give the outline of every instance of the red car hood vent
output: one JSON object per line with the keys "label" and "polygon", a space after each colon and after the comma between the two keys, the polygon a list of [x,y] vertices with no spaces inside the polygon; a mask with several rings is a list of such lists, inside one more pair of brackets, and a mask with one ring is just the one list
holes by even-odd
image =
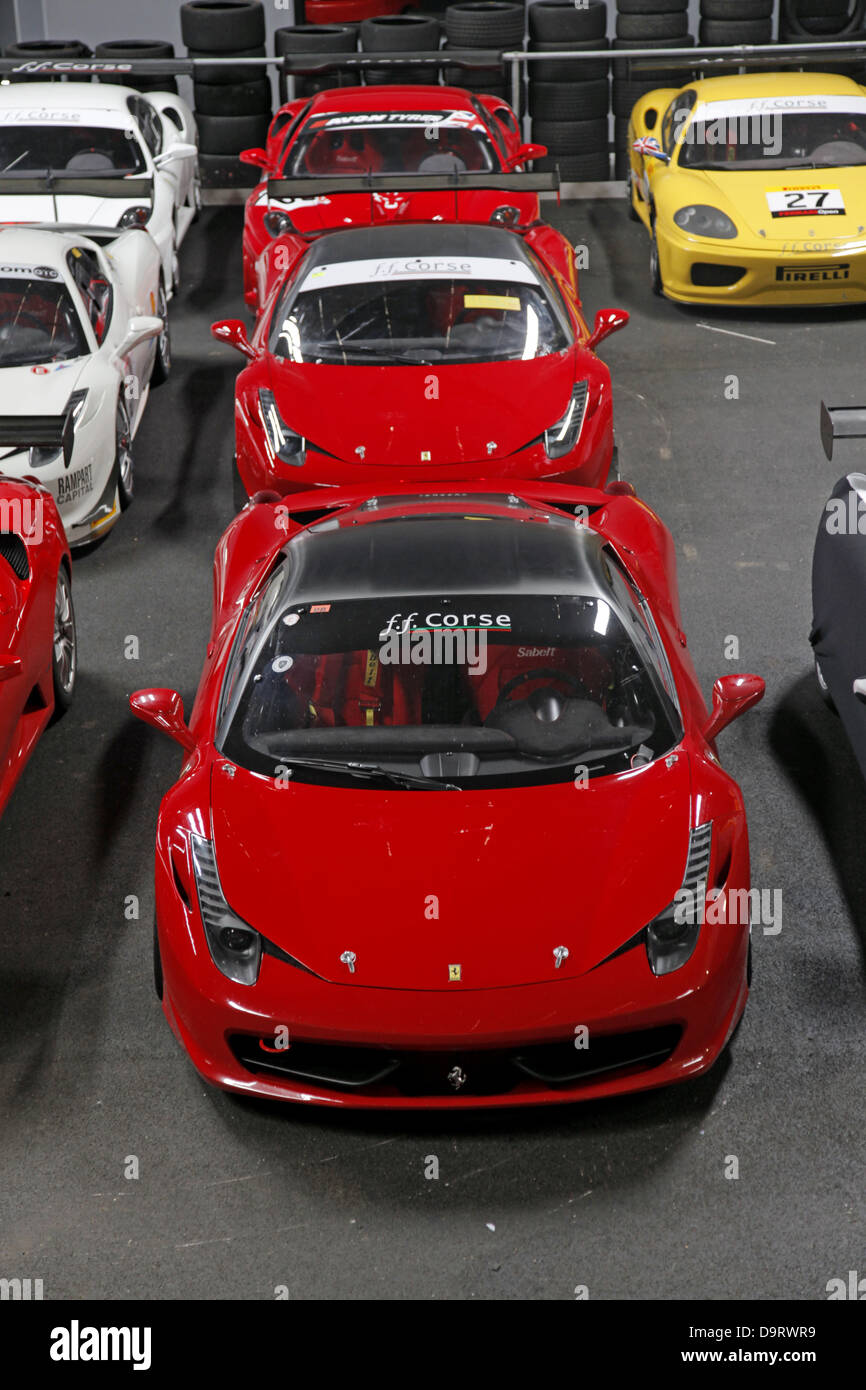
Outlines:
{"label": "red car hood vent", "polygon": [[[688,851],[690,784],[688,760],[681,752],[669,769],[664,758],[635,772],[594,780],[579,789],[572,784],[453,792],[386,790],[294,783],[286,787],[241,769],[229,778],[217,763],[213,772],[212,821],[217,863],[224,895],[236,913],[319,976],[349,986],[431,990],[498,988],[585,975],[669,904],[682,882]],[[569,953],[557,969],[553,951],[562,945]],[[354,952],[354,972],[340,957]]]}
{"label": "red car hood vent", "polygon": [[305,437],[312,447],[347,462],[370,467],[393,466],[407,469],[459,463],[471,464],[505,458],[519,451],[557,422],[567,409],[574,382],[574,354],[570,350],[534,360],[466,365],[350,366],[339,364],[272,364],[271,380],[280,415],[288,427]]}

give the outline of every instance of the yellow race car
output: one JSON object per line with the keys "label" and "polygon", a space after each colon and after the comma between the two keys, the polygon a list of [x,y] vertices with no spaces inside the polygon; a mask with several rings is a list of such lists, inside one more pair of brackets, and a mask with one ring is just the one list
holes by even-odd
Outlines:
{"label": "yellow race car", "polygon": [[643,96],[633,108],[629,125],[629,212],[649,230],[651,279],[654,291],[681,302],[765,305],[819,305],[866,302],[866,89],[848,78],[827,73],[756,73],[699,80],[679,89],[658,89]]}

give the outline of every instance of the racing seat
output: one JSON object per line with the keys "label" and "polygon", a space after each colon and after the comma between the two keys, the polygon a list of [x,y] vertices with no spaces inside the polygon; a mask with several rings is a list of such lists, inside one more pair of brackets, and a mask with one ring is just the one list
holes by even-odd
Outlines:
{"label": "racing seat", "polygon": [[99,172],[115,169],[114,161],[109,154],[91,147],[77,152],[70,157],[65,166],[67,171],[78,172],[90,171]]}
{"label": "racing seat", "polygon": [[377,142],[364,130],[324,130],[316,133],[305,156],[306,171],[312,175],[320,175],[348,173],[377,173],[382,171],[383,163],[382,154]]}
{"label": "racing seat", "polygon": [[600,652],[592,648],[584,648],[578,652],[571,648],[552,649],[541,646],[516,646],[489,642],[487,649],[487,668],[483,675],[471,678],[470,684],[475,690],[476,707],[482,723],[487,720],[508,683],[531,671],[563,671],[564,680],[560,685],[552,675],[540,675],[522,683],[514,694],[514,703],[550,686],[561,694],[574,695],[574,689],[569,687],[569,681],[575,677],[590,698],[603,708],[611,674],[610,665]]}

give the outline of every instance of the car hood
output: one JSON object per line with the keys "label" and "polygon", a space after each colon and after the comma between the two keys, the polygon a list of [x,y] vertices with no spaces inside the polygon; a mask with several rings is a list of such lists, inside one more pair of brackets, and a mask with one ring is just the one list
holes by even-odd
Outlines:
{"label": "car hood", "polygon": [[[866,236],[866,217],[864,213],[862,188],[866,173],[866,166],[812,170],[719,171],[687,171],[677,181],[675,198],[670,204],[671,214],[691,202],[703,202],[724,210],[735,222],[741,237],[745,234],[760,244],[784,243],[788,246],[818,240],[825,244],[829,240]],[[807,189],[840,190],[844,212],[801,216],[772,216],[768,202],[767,193],[783,190]],[[718,241],[715,245],[735,247],[737,243]]]}
{"label": "car hood", "polygon": [[[239,768],[231,778],[219,762],[212,771],[212,833],[223,892],[235,912],[320,977],[347,985],[424,990],[497,988],[579,976],[605,960],[666,906],[681,885],[687,858],[690,817],[690,770],[682,750],[668,768],[666,758],[630,773],[593,780],[578,789],[571,781],[554,786],[464,791],[383,790],[291,783],[287,787]],[[566,945],[569,957],[555,970],[553,951]],[[354,974],[339,959],[346,950],[356,953]],[[449,981],[449,966],[460,965],[460,981]]]}
{"label": "car hood", "polygon": [[0,368],[0,396],[3,402],[2,414],[12,416],[58,416],[63,414],[71,394],[76,388],[85,370],[89,358],[81,357],[72,360],[45,364],[35,371],[31,366]]}
{"label": "car hood", "polygon": [[575,353],[571,349],[530,361],[458,365],[360,366],[301,364],[272,361],[270,378],[282,420],[314,447],[344,461],[372,466],[424,466],[504,459],[524,447],[560,419],[567,408],[575,378]]}

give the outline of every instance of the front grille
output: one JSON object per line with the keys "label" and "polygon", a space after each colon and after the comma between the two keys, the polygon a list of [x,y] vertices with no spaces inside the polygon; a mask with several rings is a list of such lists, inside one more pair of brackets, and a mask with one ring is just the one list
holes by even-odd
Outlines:
{"label": "front grille", "polygon": [[[462,1049],[435,1052],[313,1043],[291,1040],[289,1048],[280,1049],[277,1038],[235,1034],[228,1041],[235,1057],[247,1071],[371,1095],[440,1096],[444,1095],[483,1096],[508,1094],[522,1082],[533,1081],[550,1088],[573,1087],[608,1074],[633,1069],[646,1070],[660,1065],[671,1056],[683,1032],[678,1024],[596,1037],[590,1033],[586,1049],[576,1047],[574,1038],[513,1049],[494,1050]],[[458,1068],[466,1080],[457,1088],[449,1078]]]}
{"label": "front grille", "polygon": [[736,284],[746,273],[746,267],[697,262],[692,264],[691,271],[692,283],[697,286],[710,287],[726,287]]}
{"label": "front grille", "polygon": [[2,532],[0,536],[0,555],[10,566],[19,579],[24,580],[29,579],[30,569],[27,548],[20,536],[11,532]]}

